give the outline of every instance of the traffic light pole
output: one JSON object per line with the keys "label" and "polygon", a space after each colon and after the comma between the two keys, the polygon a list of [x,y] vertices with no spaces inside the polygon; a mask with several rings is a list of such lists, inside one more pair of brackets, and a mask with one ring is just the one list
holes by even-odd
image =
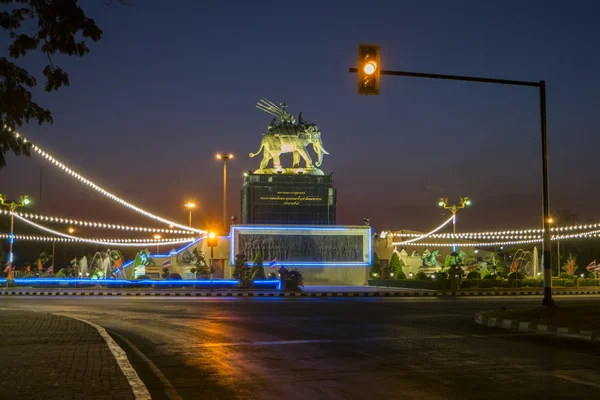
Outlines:
{"label": "traffic light pole", "polygon": [[[381,70],[380,75],[386,75],[434,79],[449,80],[473,82],[521,86],[535,87],[539,88],[540,102],[541,133],[542,161],[543,211],[543,254],[544,286],[544,296],[542,305],[547,306],[555,306],[552,296],[552,284],[551,280],[552,276],[551,247],[550,216],[549,193],[548,170],[547,138],[546,127],[546,104],[545,81],[535,82],[487,78],[453,75],[424,73],[401,71]],[[349,72],[354,73],[358,72],[358,68],[349,68]]]}

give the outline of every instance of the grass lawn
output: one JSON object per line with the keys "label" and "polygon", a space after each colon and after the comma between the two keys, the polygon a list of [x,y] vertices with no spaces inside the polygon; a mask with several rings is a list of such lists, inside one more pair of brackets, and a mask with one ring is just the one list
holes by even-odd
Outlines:
{"label": "grass lawn", "polygon": [[515,319],[524,322],[531,322],[559,327],[564,327],[581,330],[585,330],[600,331],[600,303],[582,306],[562,305],[554,309],[538,307],[507,310],[499,310],[486,313],[489,317],[493,317],[507,319]]}

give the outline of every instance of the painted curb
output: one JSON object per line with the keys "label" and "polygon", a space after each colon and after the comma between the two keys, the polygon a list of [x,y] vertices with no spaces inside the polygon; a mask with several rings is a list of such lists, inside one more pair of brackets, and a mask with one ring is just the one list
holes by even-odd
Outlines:
{"label": "painted curb", "polygon": [[474,322],[483,326],[499,328],[515,332],[535,333],[544,335],[561,337],[580,340],[600,342],[600,331],[579,330],[563,327],[557,327],[512,319],[504,319],[485,316],[485,312],[475,313]]}
{"label": "painted curb", "polygon": [[[443,292],[439,291],[407,292],[403,291],[351,292],[257,292],[226,291],[218,292],[203,291],[177,292],[170,291],[160,292],[138,292],[102,290],[76,291],[65,289],[59,289],[50,291],[36,290],[0,290],[0,296],[115,296],[127,296],[184,297],[484,297],[513,296],[529,296],[542,295],[542,293],[521,291],[509,292]],[[553,295],[600,295],[600,291],[556,291]]]}

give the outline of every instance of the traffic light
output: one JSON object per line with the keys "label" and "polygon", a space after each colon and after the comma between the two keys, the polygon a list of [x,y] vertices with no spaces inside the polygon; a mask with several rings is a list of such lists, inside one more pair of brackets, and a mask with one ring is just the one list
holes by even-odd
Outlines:
{"label": "traffic light", "polygon": [[380,73],[381,69],[380,62],[380,47],[377,45],[370,45],[360,44],[358,51],[358,94],[369,95],[378,95],[380,86]]}
{"label": "traffic light", "polygon": [[209,232],[207,236],[207,246],[210,247],[216,247],[217,245],[218,238],[215,232]]}

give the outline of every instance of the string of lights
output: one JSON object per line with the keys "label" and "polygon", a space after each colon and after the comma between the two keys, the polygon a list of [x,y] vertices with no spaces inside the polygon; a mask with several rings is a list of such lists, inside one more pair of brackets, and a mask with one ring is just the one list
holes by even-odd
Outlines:
{"label": "string of lights", "polygon": [[[462,243],[457,243],[456,246],[469,247],[501,246],[537,243],[542,241],[542,236],[534,236],[527,239],[519,240],[500,241],[490,242]],[[563,235],[556,235],[552,237],[552,240],[564,240],[582,238],[596,238],[600,236],[600,230],[592,230],[594,231],[589,231]],[[411,244],[414,246],[452,246],[454,243],[427,243],[419,242]],[[403,244],[405,242],[394,242],[391,244],[395,246]]]}
{"label": "string of lights", "polygon": [[455,217],[454,215],[451,217],[442,224],[433,230],[416,238],[398,243],[399,244],[406,244],[414,242],[420,240],[429,236],[433,234],[439,230],[452,221]]}
{"label": "string of lights", "polygon": [[[510,235],[523,235],[543,233],[543,229],[523,229],[521,230],[489,231],[487,232],[466,232],[454,234],[452,233],[448,233],[433,235],[431,237],[461,238],[470,239],[480,237],[500,237]],[[582,224],[559,227],[552,227],[550,232],[563,232],[583,230],[594,229],[600,228],[600,223],[595,223],[591,224]],[[394,233],[394,237],[415,237],[420,236],[420,234],[410,233]]]}
{"label": "string of lights", "polygon": [[[189,235],[191,231],[182,230],[168,229],[144,227],[131,226],[101,222],[94,222],[58,217],[15,211],[16,214],[26,218],[55,223],[93,228],[132,231],[156,233],[180,234]],[[0,209],[0,214],[10,216],[10,211],[6,209]]]}
{"label": "string of lights", "polygon": [[[184,239],[176,238],[168,238],[154,239],[150,238],[140,239],[118,238],[103,239],[99,238],[82,238],[88,240],[93,240],[101,242],[105,242],[109,241],[123,243],[146,243],[150,241],[153,245],[167,243],[182,240],[182,243],[187,243],[194,240],[194,238],[188,238]],[[59,242],[79,242],[81,238],[77,238],[77,239],[60,237],[50,236],[29,235],[15,234],[13,236],[15,240],[32,241]],[[8,233],[0,233],[0,239],[10,239],[10,234]]]}
{"label": "string of lights", "polygon": [[[55,166],[74,178],[116,202],[151,219],[188,231],[199,233],[206,233],[206,231],[193,228],[171,221],[153,214],[138,207],[120,198],[79,174],[71,169],[38,146],[30,142],[32,149]],[[14,130],[14,134],[17,139],[27,143],[28,141],[25,137]],[[10,130],[12,129],[5,125],[4,128]]]}
{"label": "string of lights", "polygon": [[123,239],[126,240],[131,240],[131,242],[121,242],[120,239],[104,239],[102,240],[98,239],[86,238],[74,236],[53,230],[38,224],[28,219],[18,215],[15,212],[14,217],[41,230],[66,239],[70,239],[74,242],[81,242],[111,246],[134,246],[136,247],[153,246],[158,244],[163,245],[171,245],[182,244],[192,242],[195,238],[188,238],[165,241],[161,241],[161,239],[148,239],[137,242],[132,242],[137,239]]}

